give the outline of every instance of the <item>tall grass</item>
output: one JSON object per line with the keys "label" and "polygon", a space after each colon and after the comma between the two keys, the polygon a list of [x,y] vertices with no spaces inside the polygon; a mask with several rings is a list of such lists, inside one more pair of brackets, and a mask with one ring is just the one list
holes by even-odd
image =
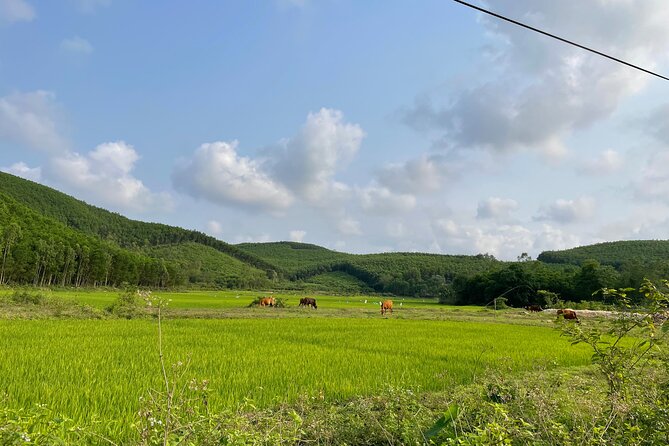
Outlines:
{"label": "tall grass", "polygon": [[[163,320],[163,340],[167,364],[190,360],[189,376],[210,379],[212,408],[233,407],[248,398],[260,407],[293,401],[302,395],[335,400],[353,396],[375,394],[390,385],[433,391],[445,390],[457,383],[465,383],[486,367],[496,367],[508,373],[530,369],[536,364],[564,366],[587,365],[589,356],[584,348],[572,346],[550,328],[485,323],[372,319],[314,319],[201,320]],[[45,402],[57,411],[82,421],[98,418],[113,421],[108,429],[127,432],[138,407],[138,398],[150,389],[162,386],[155,320],[44,320],[40,321],[0,321],[0,377],[0,392],[6,393],[6,405],[23,407]]]}

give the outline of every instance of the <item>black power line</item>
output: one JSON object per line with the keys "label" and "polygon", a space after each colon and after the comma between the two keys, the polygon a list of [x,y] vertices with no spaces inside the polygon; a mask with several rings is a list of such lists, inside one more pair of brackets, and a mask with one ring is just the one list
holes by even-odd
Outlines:
{"label": "black power line", "polygon": [[612,56],[577,43],[528,25],[506,17],[488,10],[482,8],[461,0],[453,0],[453,1],[497,18],[525,28],[547,36],[596,54],[636,69],[660,78],[669,81],[669,78],[638,66]]}

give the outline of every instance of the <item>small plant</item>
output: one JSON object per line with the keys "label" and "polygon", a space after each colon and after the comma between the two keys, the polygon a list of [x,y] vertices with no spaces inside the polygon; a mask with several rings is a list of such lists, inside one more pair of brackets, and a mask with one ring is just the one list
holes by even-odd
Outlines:
{"label": "small plant", "polygon": [[0,443],[4,445],[35,444],[74,444],[82,441],[85,435],[83,429],[79,428],[72,420],[56,414],[45,405],[39,404],[32,407],[18,409],[0,408]]}
{"label": "small plant", "polygon": [[[614,320],[607,324],[593,324],[585,326],[561,322],[562,333],[569,337],[573,344],[585,343],[593,349],[593,361],[606,379],[612,404],[618,399],[624,399],[627,383],[636,370],[652,359],[660,343],[664,338],[669,328],[669,324],[656,324],[657,315],[662,314],[669,303],[669,297],[662,292],[648,278],[644,280],[639,290],[646,299],[646,313],[633,312],[628,295],[632,288],[616,289],[604,288],[600,292],[617,303],[618,311]],[[665,287],[668,282],[664,281]]]}
{"label": "small plant", "polygon": [[25,304],[40,305],[45,303],[49,300],[46,296],[38,292],[31,293],[27,291],[21,291],[17,290],[9,296],[9,301],[13,303],[20,304]]}
{"label": "small plant", "polygon": [[119,318],[131,319],[146,315],[145,306],[142,300],[143,294],[139,290],[135,291],[130,291],[128,290],[120,295],[112,304],[105,308],[105,311]]}

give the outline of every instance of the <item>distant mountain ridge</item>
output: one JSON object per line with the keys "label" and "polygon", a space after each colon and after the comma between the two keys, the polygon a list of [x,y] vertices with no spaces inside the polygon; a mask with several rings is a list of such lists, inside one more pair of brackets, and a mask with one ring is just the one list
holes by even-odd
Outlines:
{"label": "distant mountain ridge", "polygon": [[586,260],[595,260],[602,264],[612,266],[618,269],[631,262],[639,263],[647,265],[662,262],[669,262],[669,240],[629,240],[623,241],[606,242],[556,251],[544,251],[536,259],[546,263],[555,263],[579,265]]}
{"label": "distant mountain ridge", "polygon": [[[154,286],[206,286],[238,288],[274,288],[352,292],[373,291],[384,293],[435,296],[443,292],[445,286],[459,276],[464,277],[501,270],[513,262],[500,262],[488,255],[471,256],[412,253],[352,254],[332,250],[313,244],[293,242],[247,243],[232,245],[200,232],[162,224],[137,221],[89,204],[53,189],[0,171],[0,235],[4,240],[8,228],[14,224],[23,229],[23,234],[16,243],[17,250],[10,250],[7,266],[22,264],[25,271],[7,276],[18,282],[27,282],[28,270],[40,270],[43,255],[51,258],[48,275],[42,268],[42,276],[52,275],[52,283],[73,282],[67,262],[88,263],[89,281],[75,281],[75,285],[120,284],[124,282]],[[637,263],[656,265],[669,259],[669,240],[609,242],[559,251],[544,251],[537,260],[548,265],[579,265],[590,258],[618,269]],[[132,263],[137,271],[122,273],[122,262]]]}

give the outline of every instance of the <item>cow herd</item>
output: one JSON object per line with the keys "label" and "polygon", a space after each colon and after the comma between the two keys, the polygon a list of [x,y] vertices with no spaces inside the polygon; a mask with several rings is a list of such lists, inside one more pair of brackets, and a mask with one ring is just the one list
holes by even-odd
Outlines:
{"label": "cow herd", "polygon": [[[257,305],[261,307],[276,307],[276,298],[269,296],[258,298]],[[299,307],[309,307],[317,310],[317,303],[315,298],[308,297],[304,297],[300,299]],[[393,301],[388,299],[387,299],[380,302],[381,311],[381,315],[385,314],[389,311],[392,315],[393,311]]]}
{"label": "cow herd", "polygon": [[[561,317],[566,320],[572,320],[578,322],[580,322],[575,310],[570,309],[558,309],[556,313],[558,317]],[[258,306],[263,307],[276,307],[276,299],[270,295],[265,297],[261,297],[258,301]],[[388,312],[393,313],[393,300],[387,299],[379,302],[382,316],[388,313]],[[317,303],[315,298],[309,297],[300,298],[299,307],[309,307],[313,309],[317,309]],[[532,312],[542,312],[543,310],[541,306],[537,305],[529,305],[524,307],[525,310]]]}

